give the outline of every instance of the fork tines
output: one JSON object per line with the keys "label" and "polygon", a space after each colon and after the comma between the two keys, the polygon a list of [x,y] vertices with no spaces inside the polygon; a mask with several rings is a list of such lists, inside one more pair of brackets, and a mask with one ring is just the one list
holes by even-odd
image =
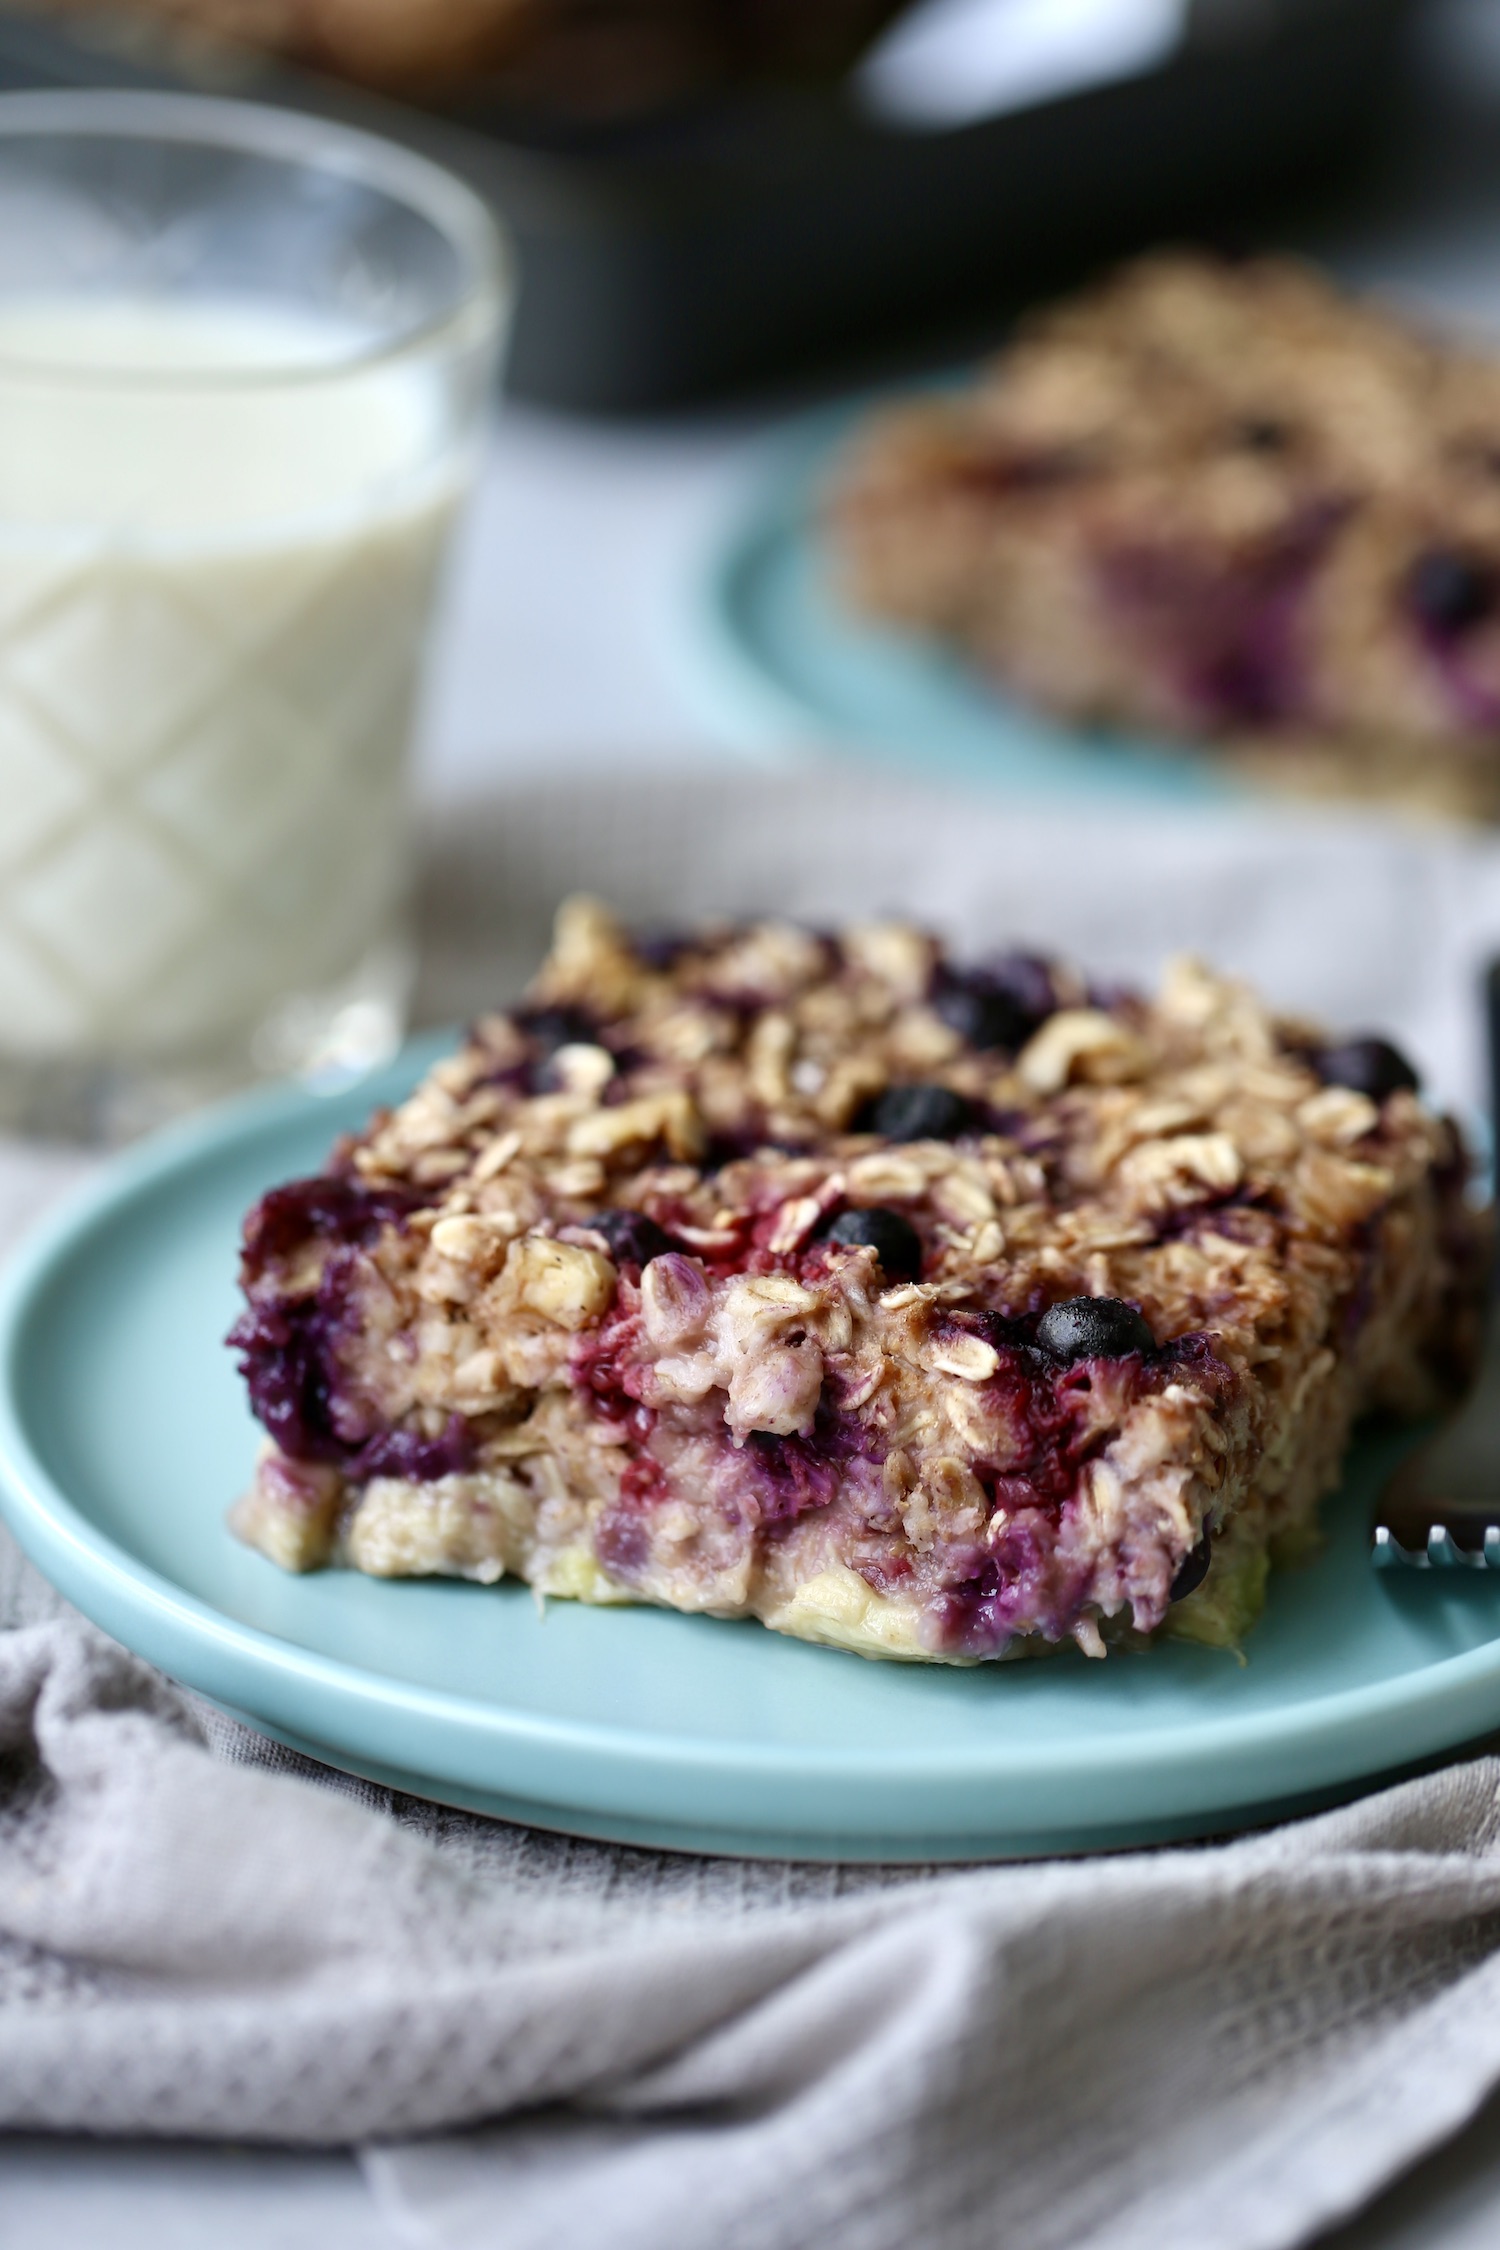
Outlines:
{"label": "fork tines", "polygon": [[1481,1548],[1459,1544],[1445,1525],[1434,1523],[1427,1528],[1425,1545],[1404,1545],[1386,1523],[1376,1523],[1372,1535],[1373,1560],[1377,1567],[1422,1570],[1437,1569],[1500,1570],[1500,1524],[1486,1524]]}

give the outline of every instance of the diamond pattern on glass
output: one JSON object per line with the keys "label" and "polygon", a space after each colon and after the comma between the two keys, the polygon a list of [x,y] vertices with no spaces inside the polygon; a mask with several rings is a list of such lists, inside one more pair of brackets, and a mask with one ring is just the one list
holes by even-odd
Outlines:
{"label": "diamond pattern on glass", "polygon": [[0,810],[0,881],[58,837],[70,819],[87,807],[92,793],[89,774],[63,749],[42,715],[33,712],[21,696],[0,694],[0,786],[3,790],[3,806]]}
{"label": "diamond pattern on glass", "polygon": [[214,689],[224,656],[180,593],[177,578],[151,572],[138,560],[102,555],[77,572],[6,635],[0,655],[0,688],[14,681],[63,738],[100,774],[131,770],[146,762],[165,734]]}
{"label": "diamond pattern on glass", "polygon": [[91,1034],[97,1017],[91,991],[50,955],[46,943],[0,921],[0,1022],[4,1022],[8,1040],[18,1051],[43,1055],[65,1052]]}
{"label": "diamond pattern on glass", "polygon": [[288,994],[329,984],[350,971],[399,910],[403,856],[403,770],[426,605],[452,506],[449,494],[430,505],[329,538],[204,551],[201,570],[141,554],[78,563],[0,625],[0,1026],[0,1045],[24,1052],[174,1053],[242,1034]]}

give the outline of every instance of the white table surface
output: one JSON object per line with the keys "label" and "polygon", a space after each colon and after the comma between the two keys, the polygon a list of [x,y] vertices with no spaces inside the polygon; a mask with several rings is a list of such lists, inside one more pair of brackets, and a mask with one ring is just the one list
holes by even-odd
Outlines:
{"label": "white table surface", "polygon": [[[506,777],[628,763],[674,766],[737,754],[705,703],[685,621],[693,564],[755,470],[756,452],[777,419],[767,411],[695,416],[647,426],[587,425],[507,406],[497,417],[479,490],[452,571],[421,742],[420,771],[428,800],[450,799]],[[351,2157],[205,2145],[133,2146],[40,2136],[0,2136],[0,2245],[14,2250],[392,2250],[397,2240],[376,2211]],[[1500,338],[1500,0],[1447,0],[1433,25],[1434,87],[1422,124],[1409,127],[1380,170],[1300,229],[1300,239],[1352,275]],[[1500,2095],[1461,2138],[1325,2244],[1328,2250],[1481,2250],[1500,2244]]]}

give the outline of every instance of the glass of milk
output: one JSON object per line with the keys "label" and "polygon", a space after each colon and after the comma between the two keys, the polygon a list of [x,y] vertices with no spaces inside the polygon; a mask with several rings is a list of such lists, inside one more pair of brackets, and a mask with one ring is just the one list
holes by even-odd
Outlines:
{"label": "glass of milk", "polygon": [[0,1126],[109,1135],[258,1072],[297,1070],[336,1079],[384,1057],[400,1036],[410,975],[406,914],[413,854],[405,770],[432,603],[453,519],[473,466],[510,295],[507,266],[487,209],[458,181],[412,153],[323,121],[232,102],[127,92],[0,97]]}

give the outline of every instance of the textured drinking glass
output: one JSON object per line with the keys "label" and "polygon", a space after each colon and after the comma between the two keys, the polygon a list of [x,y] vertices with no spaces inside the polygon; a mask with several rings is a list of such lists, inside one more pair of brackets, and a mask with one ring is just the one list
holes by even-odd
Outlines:
{"label": "textured drinking glass", "polygon": [[192,97],[81,92],[0,98],[0,1124],[107,1135],[263,1070],[343,1073],[382,1058],[400,1035],[410,978],[407,756],[433,594],[455,510],[473,467],[509,299],[508,271],[489,213],[461,183],[411,153],[313,118]]}

